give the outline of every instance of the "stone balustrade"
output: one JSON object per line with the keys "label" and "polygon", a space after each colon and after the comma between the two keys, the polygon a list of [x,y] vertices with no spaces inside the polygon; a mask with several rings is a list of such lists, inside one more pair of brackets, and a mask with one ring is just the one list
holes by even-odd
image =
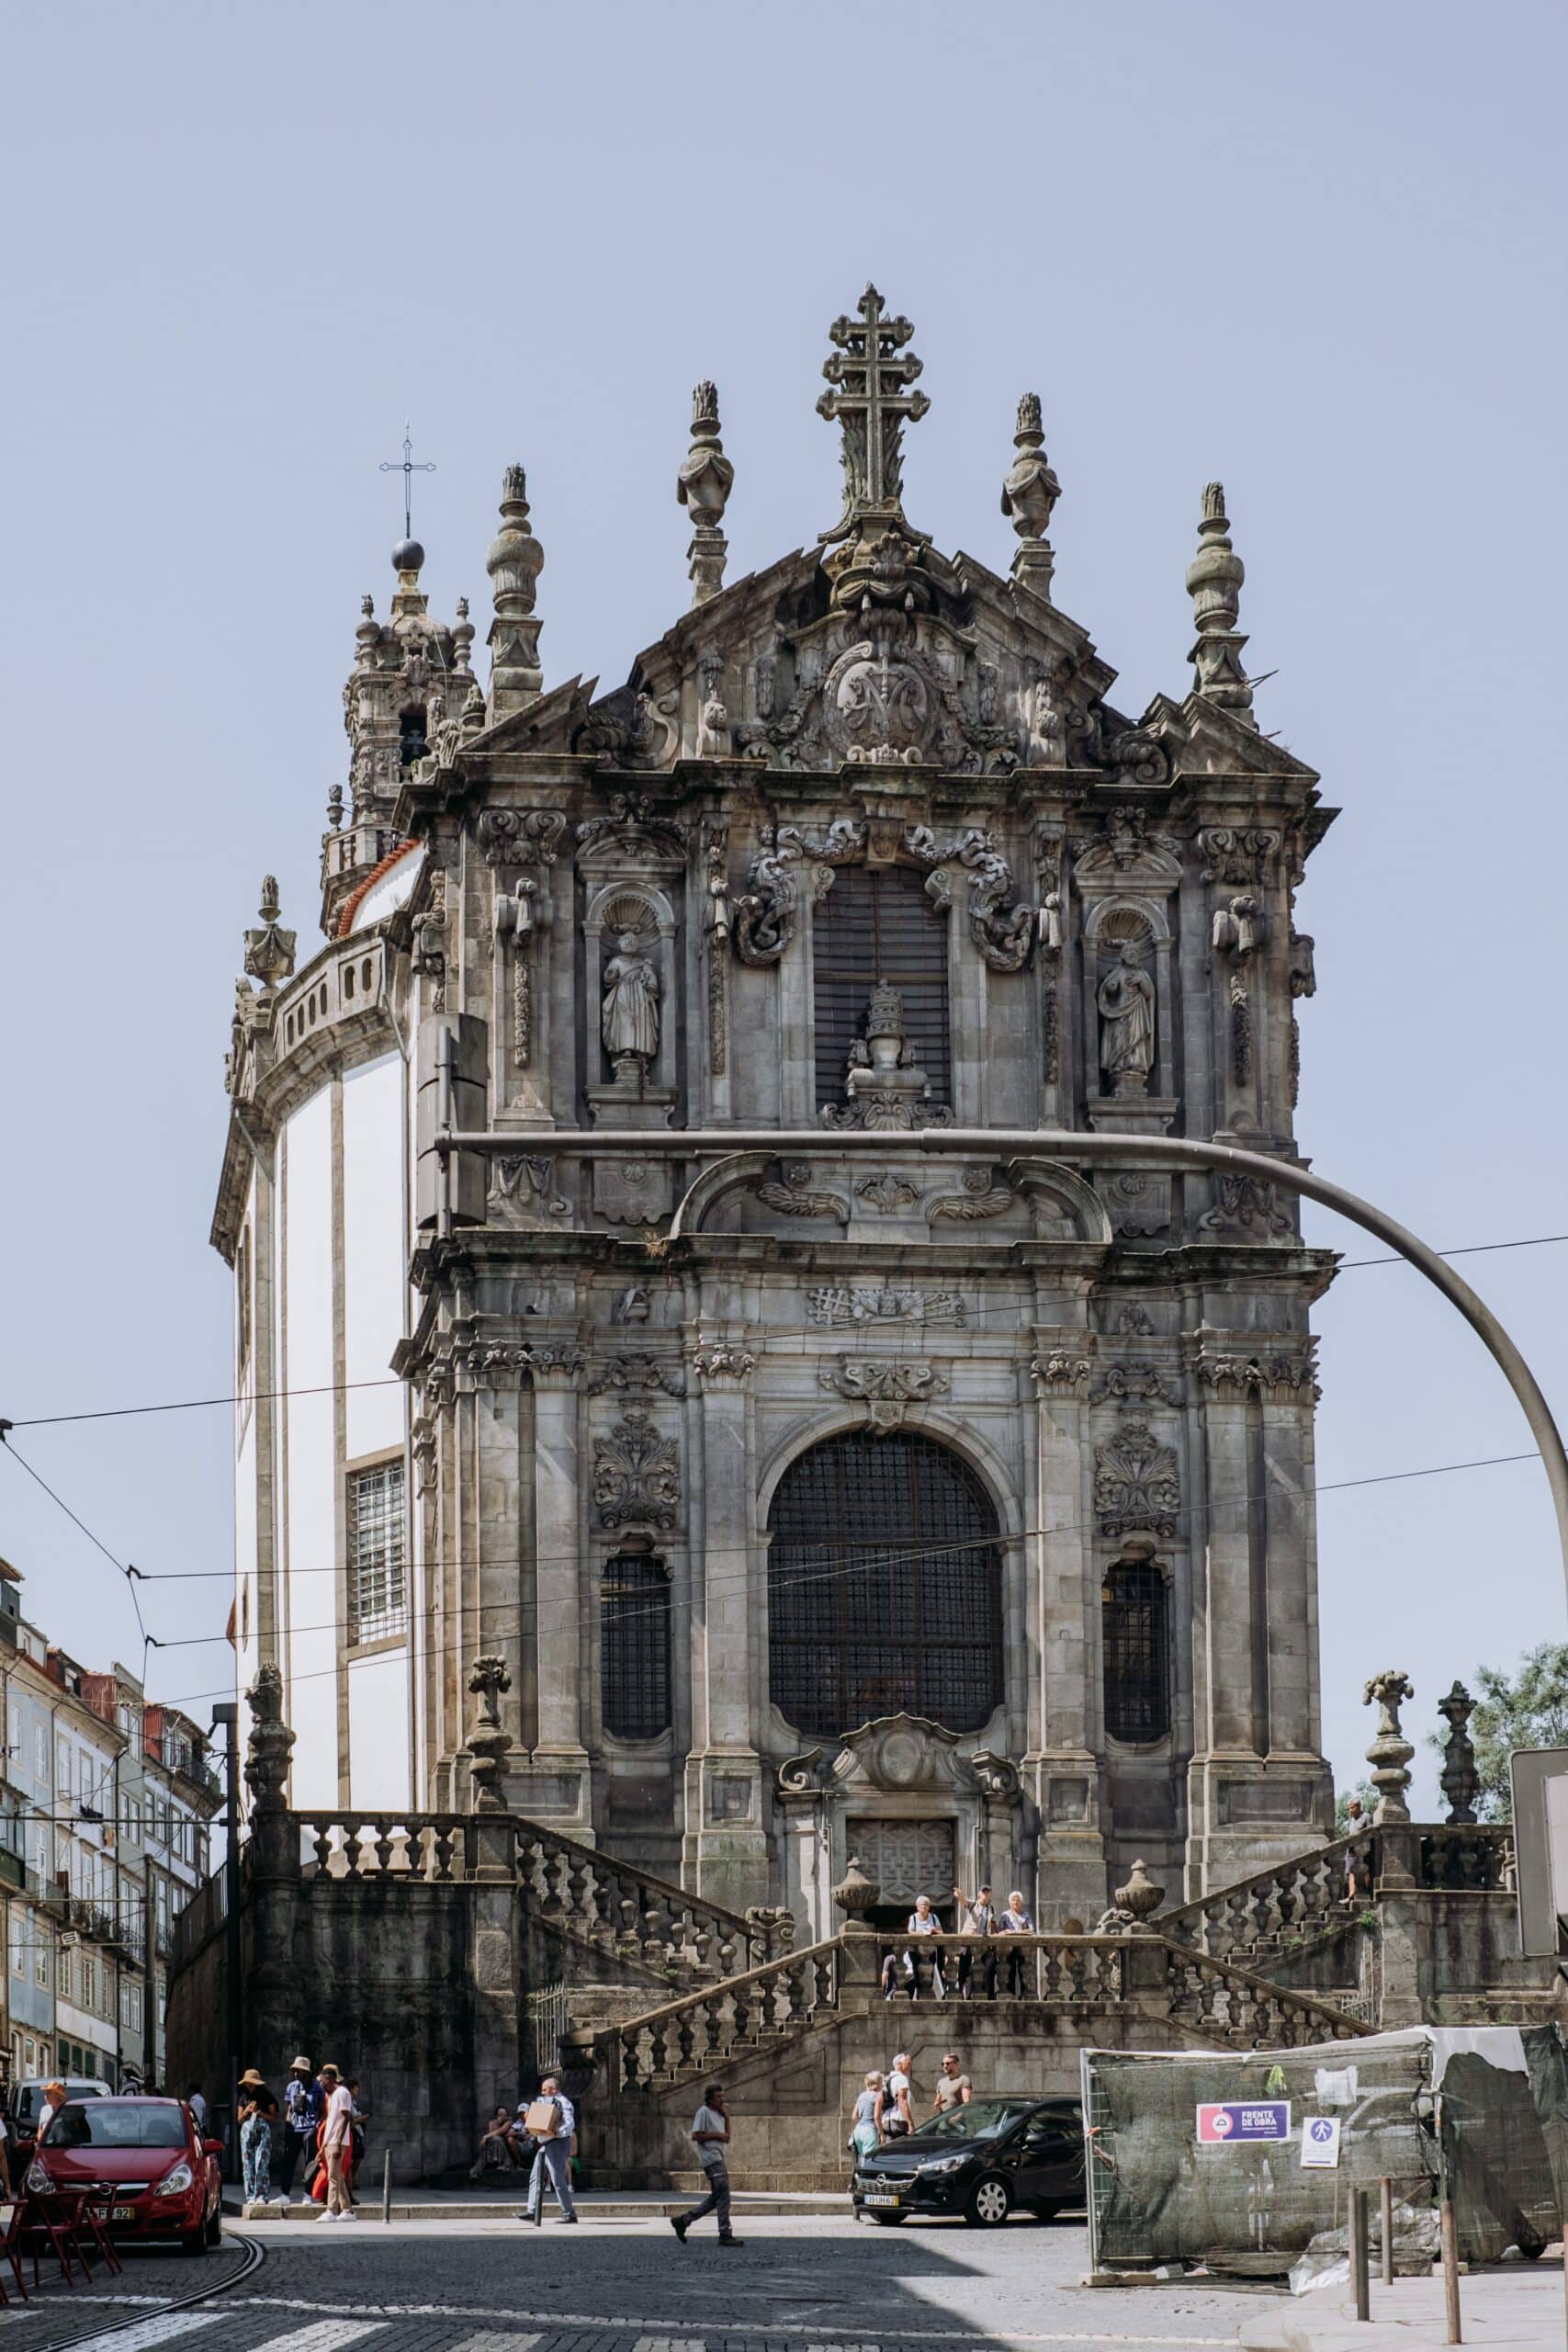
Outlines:
{"label": "stone balustrade", "polygon": [[1448,1892],[1514,1893],[1517,1885],[1514,1842],[1510,1826],[1501,1824],[1437,1826],[1419,1828],[1420,1852],[1419,1878],[1422,1888]]}
{"label": "stone balustrade", "polygon": [[1351,1854],[1364,1856],[1366,1881],[1376,1878],[1378,1832],[1370,1826],[1156,1917],[1157,1931],[1176,1943],[1190,1944],[1214,1960],[1245,1959],[1275,1950],[1288,1940],[1318,1935],[1354,1916],[1347,1864]]}
{"label": "stone balustrade", "polygon": [[581,1938],[603,1953],[694,1981],[728,1978],[785,1954],[793,1948],[795,1922],[788,1910],[753,1910],[743,1917],[537,1824],[518,1822],[519,1876],[544,1923]]}
{"label": "stone balustrade", "polygon": [[797,1950],[612,2029],[598,2038],[604,2055],[618,2065],[618,2078],[626,2087],[666,2089],[700,2076],[721,2062],[778,2041],[839,2004],[843,1951],[842,1937]]}
{"label": "stone balustrade", "polygon": [[680,1984],[728,1979],[788,1953],[794,1944],[795,1920],[788,1911],[754,1910],[742,1917],[538,1824],[511,1815],[338,1813],[291,1815],[299,1831],[302,1866],[335,1880],[419,1879],[434,1883],[514,1877],[534,1914],[546,1927],[572,1937],[606,1959],[633,1962]]}
{"label": "stone balustrade", "polygon": [[969,1998],[1022,1998],[1070,2012],[1121,1999],[1124,1991],[1125,1938],[1022,1933],[990,1936],[944,1931],[919,1937],[884,1933],[877,1937],[877,1977],[882,1987],[899,1998],[962,1997],[966,1990]]}
{"label": "stone balustrade", "polygon": [[1156,1939],[1164,1951],[1168,2013],[1185,2026],[1244,2050],[1302,2047],[1326,2041],[1358,2039],[1375,2030],[1337,2005],[1285,1990],[1247,1972],[1158,1936]]}
{"label": "stone balustrade", "polygon": [[464,1814],[375,1814],[351,1811],[290,1815],[299,1830],[301,1864],[306,1870],[338,1880],[383,1877],[446,1883],[470,1879],[477,1875],[476,1816]]}

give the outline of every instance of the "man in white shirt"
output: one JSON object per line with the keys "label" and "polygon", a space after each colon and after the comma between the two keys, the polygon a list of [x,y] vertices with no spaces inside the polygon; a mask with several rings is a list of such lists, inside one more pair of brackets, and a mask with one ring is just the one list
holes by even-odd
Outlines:
{"label": "man in white shirt", "polygon": [[683,2214],[671,2217],[671,2224],[679,2241],[684,2243],[689,2227],[711,2211],[717,2213],[718,2243],[730,2246],[741,2245],[731,2227],[731,2199],[726,2155],[730,2132],[723,2086],[713,2082],[705,2088],[703,2104],[697,2109],[690,2134],[708,2184],[707,2194]]}
{"label": "man in white shirt", "polygon": [[334,2065],[327,2064],[321,2069],[321,2086],[326,2095],[326,2109],[321,2146],[327,2174],[327,2197],[322,2222],[355,2220],[344,2178],[344,2161],[352,2125],[353,2098]]}
{"label": "man in white shirt", "polygon": [[554,2109],[555,2121],[546,2129],[531,2128],[536,2151],[527,2192],[526,2219],[536,2226],[542,2224],[542,2203],[547,2175],[555,2193],[564,2224],[577,2222],[570,2177],[570,2159],[575,2147],[576,2125],[574,2106],[553,2073],[541,2078],[538,2101],[526,2104],[519,2116],[525,2123],[532,2106],[547,2104]]}

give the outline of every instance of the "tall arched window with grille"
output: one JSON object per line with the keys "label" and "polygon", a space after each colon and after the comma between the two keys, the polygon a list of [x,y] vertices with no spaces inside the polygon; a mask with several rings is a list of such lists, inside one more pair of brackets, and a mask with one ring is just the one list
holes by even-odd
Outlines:
{"label": "tall arched window with grille", "polygon": [[852,1430],[809,1448],[784,1472],[769,1514],[770,1695],[788,1721],[804,1733],[838,1736],[878,1717],[908,1711],[959,1733],[984,1725],[1003,1695],[999,1528],[995,1510],[976,1474],[948,1448],[921,1433]]}
{"label": "tall arched window with grille", "polygon": [[649,1555],[625,1553],[604,1562],[601,1591],[601,1709],[604,1729],[614,1736],[632,1740],[653,1738],[669,1731],[671,1724],[671,1622],[669,1577],[663,1562]]}
{"label": "tall arched window with grille", "polygon": [[907,867],[852,865],[835,869],[831,887],[812,915],[816,1097],[818,1106],[841,1102],[852,1046],[863,1034],[871,990],[881,981],[897,988],[914,1058],[927,1073],[935,1104],[951,1102],[951,1056],[947,971],[947,921],[926,893],[926,874]]}
{"label": "tall arched window with grille", "polygon": [[1102,1644],[1106,1730],[1111,1737],[1130,1743],[1146,1743],[1165,1736],[1170,1723],[1168,1589],[1164,1572],[1151,1557],[1123,1557],[1108,1567],[1102,1584]]}

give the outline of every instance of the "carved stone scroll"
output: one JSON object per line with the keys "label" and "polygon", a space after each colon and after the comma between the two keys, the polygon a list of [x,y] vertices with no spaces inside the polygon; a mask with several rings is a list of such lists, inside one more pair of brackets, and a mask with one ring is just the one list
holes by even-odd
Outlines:
{"label": "carved stone scroll", "polygon": [[679,1450],[675,1441],[659,1434],[644,1408],[628,1408],[623,1419],[593,1441],[593,1497],[601,1525],[608,1530],[638,1524],[664,1531],[673,1528],[681,1495]]}
{"label": "carved stone scroll", "polygon": [[1179,1458],[1175,1449],[1158,1441],[1142,1419],[1127,1422],[1116,1435],[1096,1445],[1094,1462],[1094,1502],[1101,1534],[1117,1538],[1141,1530],[1167,1539],[1175,1536],[1180,1502]]}

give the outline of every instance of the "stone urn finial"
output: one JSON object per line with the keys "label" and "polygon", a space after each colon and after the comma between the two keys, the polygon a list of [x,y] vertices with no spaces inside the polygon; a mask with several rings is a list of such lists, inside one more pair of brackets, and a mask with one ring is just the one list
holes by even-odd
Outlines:
{"label": "stone urn finial", "polygon": [[1153,1932],[1148,1923],[1164,1900],[1166,1889],[1149,1880],[1145,1860],[1140,1858],[1134,1860],[1126,1883],[1112,1891],[1116,1912],[1126,1916],[1131,1923],[1130,1932]]}
{"label": "stone urn finial", "polygon": [[281,1671],[274,1662],[259,1666],[254,1682],[244,1696],[252,1714],[243,1776],[250,1793],[253,1815],[283,1811],[290,1753],[297,1736],[283,1719],[284,1686]]}
{"label": "stone urn finial", "polygon": [[1467,1728],[1476,1702],[1462,1684],[1456,1679],[1449,1693],[1438,1702],[1438,1711],[1450,1726],[1439,1782],[1450,1807],[1446,1821],[1452,1826],[1468,1826],[1476,1824],[1475,1800],[1481,1787],[1474,1747]]}
{"label": "stone urn finial", "polygon": [[1414,1686],[1405,1673],[1390,1669],[1371,1678],[1364,1687],[1363,1704],[1378,1703],[1380,1711],[1377,1733],[1365,1754],[1372,1769],[1371,1778],[1380,1795],[1373,1820],[1377,1826],[1408,1823],[1411,1817],[1406,1798],[1412,1777],[1408,1768],[1416,1749],[1404,1735],[1399,1715],[1400,1705],[1415,1696]]}
{"label": "stone urn finial", "polygon": [[499,1700],[511,1687],[510,1674],[503,1658],[490,1654],[475,1659],[467,1687],[480,1702],[479,1715],[468,1738],[476,1812],[494,1813],[505,1810],[499,1784],[513,1739],[501,1722]]}
{"label": "stone urn finial", "polygon": [[832,1890],[833,1904],[844,1914],[848,1927],[857,1928],[864,1926],[867,1914],[879,1903],[881,1892],[879,1885],[863,1872],[858,1858],[850,1857],[844,1878]]}

